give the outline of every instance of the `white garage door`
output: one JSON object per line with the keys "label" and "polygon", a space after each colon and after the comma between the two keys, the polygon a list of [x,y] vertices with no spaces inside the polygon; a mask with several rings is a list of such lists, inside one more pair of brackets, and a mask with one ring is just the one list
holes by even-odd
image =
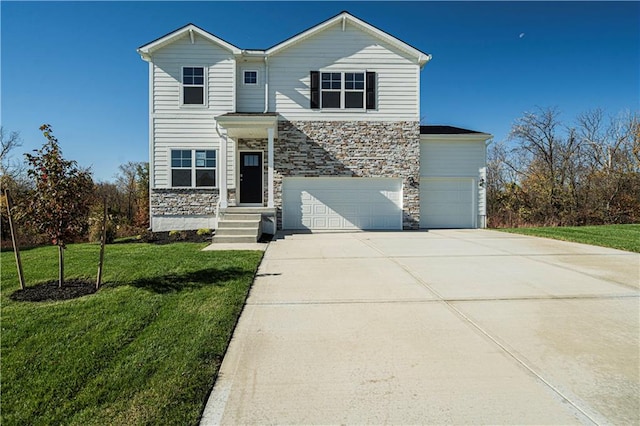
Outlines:
{"label": "white garage door", "polygon": [[470,178],[422,178],[420,184],[420,228],[475,228],[474,193],[474,180]]}
{"label": "white garage door", "polygon": [[326,230],[335,229],[402,229],[402,179],[374,178],[348,178],[332,177],[298,178],[292,177],[283,179],[283,229],[294,229]]}

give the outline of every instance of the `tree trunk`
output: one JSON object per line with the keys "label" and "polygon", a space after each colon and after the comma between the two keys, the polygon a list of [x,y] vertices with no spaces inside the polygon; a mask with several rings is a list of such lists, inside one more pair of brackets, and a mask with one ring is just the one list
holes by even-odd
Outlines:
{"label": "tree trunk", "polygon": [[107,201],[105,196],[104,200],[103,211],[102,225],[101,232],[101,238],[99,262],[98,273],[96,283],[96,291],[98,290],[101,284],[103,268],[104,256],[104,252],[106,241],[106,235],[107,213]]}
{"label": "tree trunk", "polygon": [[63,247],[59,245],[58,247],[59,251],[59,288],[63,288],[62,287],[64,283],[64,249]]}
{"label": "tree trunk", "polygon": [[14,252],[18,273],[19,280],[21,289],[25,289],[25,283],[23,271],[18,243],[17,238],[17,232],[13,220],[12,211],[13,207],[11,198],[8,190],[5,190],[5,195],[8,215],[8,219],[11,235]]}

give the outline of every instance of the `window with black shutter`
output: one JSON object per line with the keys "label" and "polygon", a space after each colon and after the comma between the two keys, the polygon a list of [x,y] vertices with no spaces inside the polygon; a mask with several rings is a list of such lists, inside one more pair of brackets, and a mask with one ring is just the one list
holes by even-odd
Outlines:
{"label": "window with black shutter", "polygon": [[372,109],[376,109],[376,72],[366,72],[366,109],[368,110]]}
{"label": "window with black shutter", "polygon": [[320,109],[319,94],[319,71],[310,71],[310,109]]}
{"label": "window with black shutter", "polygon": [[336,71],[326,72],[310,71],[310,108],[315,109],[351,109],[355,110],[376,109],[375,89],[376,83],[376,72],[338,72]]}

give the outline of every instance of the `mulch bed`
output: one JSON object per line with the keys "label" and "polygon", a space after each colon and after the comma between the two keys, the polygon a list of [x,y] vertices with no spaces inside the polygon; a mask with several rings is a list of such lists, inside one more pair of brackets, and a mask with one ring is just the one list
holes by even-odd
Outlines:
{"label": "mulch bed", "polygon": [[73,299],[95,293],[95,281],[84,279],[70,279],[66,280],[62,288],[58,288],[58,281],[52,281],[33,286],[29,286],[24,289],[20,289],[11,294],[10,298],[15,301],[41,302],[46,301],[57,301]]}
{"label": "mulch bed", "polygon": [[197,231],[189,230],[191,231],[180,231],[176,233],[164,232],[148,232],[142,235],[142,237],[137,241],[156,244],[168,244],[174,242],[193,242],[195,243],[212,242],[212,234],[197,235]]}

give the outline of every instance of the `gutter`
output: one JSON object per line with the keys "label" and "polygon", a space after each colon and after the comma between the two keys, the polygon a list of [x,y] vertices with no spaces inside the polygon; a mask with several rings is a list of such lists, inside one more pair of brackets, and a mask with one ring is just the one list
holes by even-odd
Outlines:
{"label": "gutter", "polygon": [[268,56],[264,55],[265,69],[265,97],[264,101],[265,105],[264,113],[267,113],[269,108],[268,92],[269,84],[269,73],[268,60]]}

